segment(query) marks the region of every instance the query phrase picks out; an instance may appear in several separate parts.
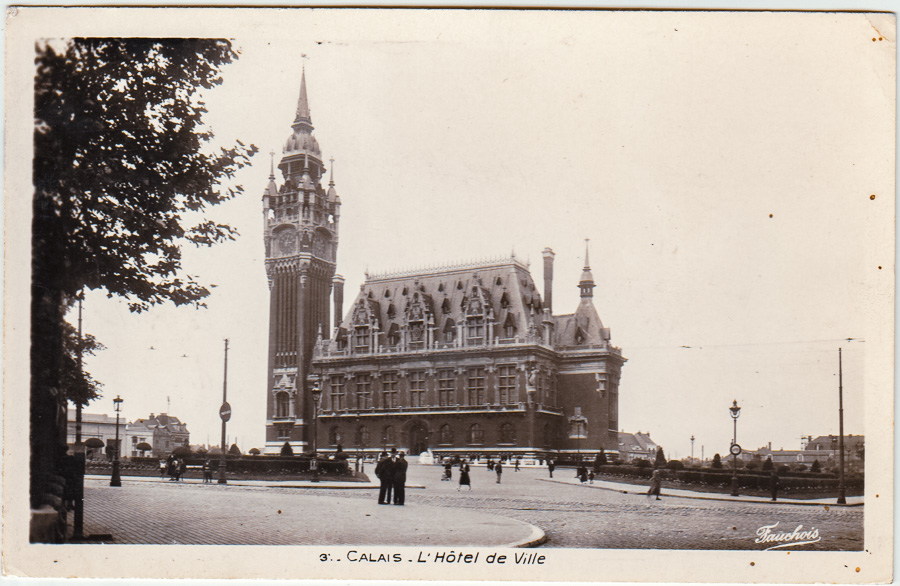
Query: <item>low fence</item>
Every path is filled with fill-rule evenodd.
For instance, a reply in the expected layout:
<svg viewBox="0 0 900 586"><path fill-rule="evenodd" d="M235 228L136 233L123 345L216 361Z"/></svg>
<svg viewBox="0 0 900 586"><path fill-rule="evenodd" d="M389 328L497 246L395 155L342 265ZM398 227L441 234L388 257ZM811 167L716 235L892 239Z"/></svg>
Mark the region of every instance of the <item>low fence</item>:
<svg viewBox="0 0 900 586"><path fill-rule="evenodd" d="M291 475L311 472L311 458L302 456L290 457L262 456L227 456L226 461L226 471L231 474L245 474L263 477L269 475ZM160 460L156 458L146 458L134 457L120 461L120 473L125 474L129 471L158 471L160 467ZM352 476L352 472L347 460L325 460L319 459L317 463L319 472L323 474ZM88 462L88 473L103 473L111 470L113 463L106 461L100 462ZM207 457L190 456L185 459L189 471L201 469ZM220 458L217 456L209 458L214 470L217 474Z"/></svg>
<svg viewBox="0 0 900 586"><path fill-rule="evenodd" d="M839 478L833 473L789 472L779 475L779 489L790 489L827 492L836 490L839 485ZM661 468L663 480L713 486L730 487L732 479L732 470L723 469L686 469L677 471ZM600 465L599 470L600 475L649 479L653 472L654 468L625 465ZM739 470L737 476L739 488L768 490L771 472ZM847 490L862 490L864 486L864 476L857 474L845 475L844 485Z"/></svg>

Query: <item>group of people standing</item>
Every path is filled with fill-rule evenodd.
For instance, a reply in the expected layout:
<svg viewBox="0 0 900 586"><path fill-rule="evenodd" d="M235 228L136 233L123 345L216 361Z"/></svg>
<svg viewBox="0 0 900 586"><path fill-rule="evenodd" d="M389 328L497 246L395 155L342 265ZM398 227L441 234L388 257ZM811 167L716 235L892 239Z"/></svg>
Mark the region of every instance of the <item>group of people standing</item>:
<svg viewBox="0 0 900 586"><path fill-rule="evenodd" d="M170 481L181 481L187 469L187 464L185 459L176 457L174 454L170 454L160 466L160 473L161 477L168 475Z"/></svg>
<svg viewBox="0 0 900 586"><path fill-rule="evenodd" d="M398 455L393 449L392 453L382 452L374 472L380 483L378 504L390 505L393 499L393 505L405 505L405 486L407 474L408 463L405 459L405 453L401 451Z"/></svg>

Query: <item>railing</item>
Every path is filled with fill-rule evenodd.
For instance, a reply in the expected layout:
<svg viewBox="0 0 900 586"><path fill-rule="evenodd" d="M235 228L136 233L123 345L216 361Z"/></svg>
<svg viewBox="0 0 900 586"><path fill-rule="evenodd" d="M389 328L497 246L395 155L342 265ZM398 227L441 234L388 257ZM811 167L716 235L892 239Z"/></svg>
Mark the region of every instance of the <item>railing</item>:
<svg viewBox="0 0 900 586"><path fill-rule="evenodd" d="M324 410L319 414L319 418L328 417L354 417L368 415L399 414L410 414L430 412L455 413L470 412L525 412L525 403L501 404L463 405L441 406L437 405L417 407L408 407L400 406L391 408L375 407L355 409L333 410ZM539 405L540 410L548 410Z"/></svg>
<svg viewBox="0 0 900 586"><path fill-rule="evenodd" d="M369 357L398 355L403 354L418 354L436 352L481 351L485 349L499 346L508 347L520 347L535 346L557 351L570 351L603 350L620 357L622 353L620 348L607 344L596 344L576 346L559 346L547 345L540 339L529 340L517 337L518 338L495 338L491 341L471 345L464 343L458 345L454 342L434 342L430 345L419 343L407 345L388 346L380 345L374 349L367 346L341 349L342 350L331 350L326 347L316 351L315 358L345 358L355 356L365 356Z"/></svg>

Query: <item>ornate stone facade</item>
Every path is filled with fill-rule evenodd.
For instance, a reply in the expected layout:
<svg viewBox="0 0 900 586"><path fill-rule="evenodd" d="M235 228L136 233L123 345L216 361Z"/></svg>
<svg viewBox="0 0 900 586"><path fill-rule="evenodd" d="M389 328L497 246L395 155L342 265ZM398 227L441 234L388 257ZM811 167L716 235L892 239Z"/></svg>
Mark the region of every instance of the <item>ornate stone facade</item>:
<svg viewBox="0 0 900 586"><path fill-rule="evenodd" d="M267 397L266 452L278 451L286 440L296 448L304 449L307 444L307 427L313 408L311 396L297 381L305 381L316 332L321 328L330 329L329 305L335 268L340 210L340 199L331 180L327 190L321 185L325 170L311 120L304 73L292 132L285 144L279 166L283 182L278 188L273 165L262 199L265 231L266 270L270 292L270 311Z"/></svg>
<svg viewBox="0 0 900 586"><path fill-rule="evenodd" d="M331 180L327 192L320 184L324 169L310 119L304 74L296 119L279 166L285 183L278 189L273 171L263 197L266 226L266 265L270 288L270 329L267 398L267 452L277 452L287 440L297 451L310 449L313 387L322 391L315 444L322 453L342 448L369 454L394 447L416 455L425 450L446 454L530 457L618 450L618 395L620 372L625 360L600 320L591 300L595 286L587 258L580 282L581 301L574 314L552 315L553 251L544 249L544 303L526 264L515 257L401 273L368 275L346 316L343 312L343 279L335 273L340 201ZM328 310L332 287L336 328L331 331Z"/></svg>

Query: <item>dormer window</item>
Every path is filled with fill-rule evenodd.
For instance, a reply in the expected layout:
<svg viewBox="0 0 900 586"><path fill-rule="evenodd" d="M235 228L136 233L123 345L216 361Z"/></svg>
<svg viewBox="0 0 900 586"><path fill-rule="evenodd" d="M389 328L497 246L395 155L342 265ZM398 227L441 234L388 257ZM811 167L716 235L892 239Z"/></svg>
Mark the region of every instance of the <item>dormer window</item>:
<svg viewBox="0 0 900 586"><path fill-rule="evenodd" d="M371 336L370 327L366 325L355 326L355 351L359 353L364 353L369 351L371 344Z"/></svg>
<svg viewBox="0 0 900 586"><path fill-rule="evenodd" d="M387 312L388 319L392 320L395 319L396 315L396 309L393 303L389 305Z"/></svg>
<svg viewBox="0 0 900 586"><path fill-rule="evenodd" d="M442 301L441 309L442 313L446 314L451 312L451 305L449 299L450 298L444 298L443 303Z"/></svg>

